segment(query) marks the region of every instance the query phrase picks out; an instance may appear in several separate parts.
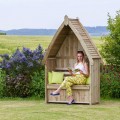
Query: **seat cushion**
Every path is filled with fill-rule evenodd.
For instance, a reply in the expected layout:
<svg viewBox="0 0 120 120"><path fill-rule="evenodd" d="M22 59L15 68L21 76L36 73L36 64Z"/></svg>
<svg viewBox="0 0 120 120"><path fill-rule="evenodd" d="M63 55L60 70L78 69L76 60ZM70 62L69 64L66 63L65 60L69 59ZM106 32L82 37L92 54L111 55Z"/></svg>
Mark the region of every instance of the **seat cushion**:
<svg viewBox="0 0 120 120"><path fill-rule="evenodd" d="M48 83L51 84L52 82L52 72L48 72Z"/></svg>
<svg viewBox="0 0 120 120"><path fill-rule="evenodd" d="M86 84L90 84L90 76L89 76L86 81Z"/></svg>
<svg viewBox="0 0 120 120"><path fill-rule="evenodd" d="M52 83L62 83L64 74L63 72L56 72L52 71Z"/></svg>
<svg viewBox="0 0 120 120"><path fill-rule="evenodd" d="M51 75L52 73L51 77L52 75L52 81L51 78L49 83L58 83L58 84L62 83L64 75L64 73L62 72L56 72L52 71Z"/></svg>

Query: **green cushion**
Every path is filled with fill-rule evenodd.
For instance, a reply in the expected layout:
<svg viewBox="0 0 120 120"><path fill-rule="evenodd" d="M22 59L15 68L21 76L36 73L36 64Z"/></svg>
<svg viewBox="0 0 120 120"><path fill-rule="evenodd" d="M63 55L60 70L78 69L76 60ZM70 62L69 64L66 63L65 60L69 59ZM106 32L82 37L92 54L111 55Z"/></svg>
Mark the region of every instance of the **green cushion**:
<svg viewBox="0 0 120 120"><path fill-rule="evenodd" d="M90 75L87 79L86 84L90 84Z"/></svg>
<svg viewBox="0 0 120 120"><path fill-rule="evenodd" d="M52 83L62 83L64 74L63 72L56 72L52 71Z"/></svg>
<svg viewBox="0 0 120 120"><path fill-rule="evenodd" d="M52 82L52 72L48 72L48 83L51 84Z"/></svg>

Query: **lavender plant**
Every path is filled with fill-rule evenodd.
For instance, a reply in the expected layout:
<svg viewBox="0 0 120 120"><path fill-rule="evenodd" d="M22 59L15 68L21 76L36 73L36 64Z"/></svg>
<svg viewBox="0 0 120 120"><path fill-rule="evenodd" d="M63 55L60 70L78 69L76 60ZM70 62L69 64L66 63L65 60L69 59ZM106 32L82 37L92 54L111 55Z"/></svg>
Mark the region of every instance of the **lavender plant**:
<svg viewBox="0 0 120 120"><path fill-rule="evenodd" d="M0 68L2 68L2 70L6 72L6 87L7 89L6 96L16 96L25 97L30 95L31 93L32 95L31 90L30 92L32 82L31 77L36 72L40 71L44 68L42 64L43 56L44 58L43 50L41 46L42 45L38 45L38 46L35 50L31 50L28 48L23 47L23 49L21 51L17 48L15 52L10 56L7 54L1 55L1 56L3 60L0 65ZM33 90L33 87L32 88Z"/></svg>
<svg viewBox="0 0 120 120"><path fill-rule="evenodd" d="M33 51L28 48L23 47L22 51L20 51L17 47L17 50L15 52L11 57L7 54L2 55L0 56L4 59L3 60L1 64L1 68L6 71L7 74L13 76L15 76L19 74L23 74L27 76L30 76L32 74L42 66L43 52L43 50L41 46L40 45L34 50Z"/></svg>

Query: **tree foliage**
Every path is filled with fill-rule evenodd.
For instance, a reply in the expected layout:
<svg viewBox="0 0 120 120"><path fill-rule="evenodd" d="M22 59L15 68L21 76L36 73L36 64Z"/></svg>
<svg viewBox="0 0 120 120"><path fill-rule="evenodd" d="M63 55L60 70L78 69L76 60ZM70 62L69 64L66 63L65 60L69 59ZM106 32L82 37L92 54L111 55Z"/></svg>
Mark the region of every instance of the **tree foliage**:
<svg viewBox="0 0 120 120"><path fill-rule="evenodd" d="M109 31L110 32L109 35L105 36L104 39L104 44L102 46L101 53L102 55L105 59L108 64L120 65L120 10L118 11L117 11L115 16L116 17L112 18L109 13L108 16L108 24L107 28Z"/></svg>

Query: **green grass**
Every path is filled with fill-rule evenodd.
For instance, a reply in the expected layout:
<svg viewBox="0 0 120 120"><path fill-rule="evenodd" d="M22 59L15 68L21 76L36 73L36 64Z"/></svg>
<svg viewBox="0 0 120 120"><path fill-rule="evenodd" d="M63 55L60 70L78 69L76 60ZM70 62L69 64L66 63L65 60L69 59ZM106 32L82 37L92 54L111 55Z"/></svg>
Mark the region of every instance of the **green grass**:
<svg viewBox="0 0 120 120"><path fill-rule="evenodd" d="M102 37L98 36L92 36L92 39L99 51L101 48L101 46L103 43Z"/></svg>
<svg viewBox="0 0 120 120"><path fill-rule="evenodd" d="M8 99L1 99L0 102L0 120L120 120L120 101L118 100L101 100L101 103L96 105L86 105L76 104L69 106L65 104L45 104L44 100L34 99L19 99L21 98L14 99L10 99L6 98Z"/></svg>
<svg viewBox="0 0 120 120"><path fill-rule="evenodd" d="M4 53L12 54L16 49L17 48L22 49L23 46L29 48L33 50L34 49L35 49L40 43L44 50L47 48L53 37L54 36L20 36L0 35L0 54L6 54ZM96 45L98 48L99 49L100 49L100 45L103 43L101 39L101 37L92 37L93 41Z"/></svg>
<svg viewBox="0 0 120 120"><path fill-rule="evenodd" d="M0 35L0 54L8 53L9 54L13 53L16 49L17 48L22 49L23 46L29 48L33 50L34 49L35 49L40 43L44 50L45 49L48 47L48 46L53 36L16 36L4 35Z"/></svg>

